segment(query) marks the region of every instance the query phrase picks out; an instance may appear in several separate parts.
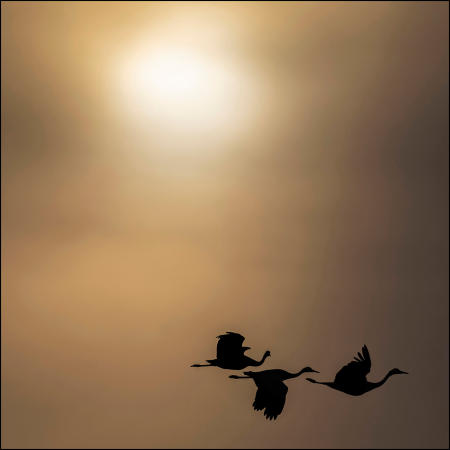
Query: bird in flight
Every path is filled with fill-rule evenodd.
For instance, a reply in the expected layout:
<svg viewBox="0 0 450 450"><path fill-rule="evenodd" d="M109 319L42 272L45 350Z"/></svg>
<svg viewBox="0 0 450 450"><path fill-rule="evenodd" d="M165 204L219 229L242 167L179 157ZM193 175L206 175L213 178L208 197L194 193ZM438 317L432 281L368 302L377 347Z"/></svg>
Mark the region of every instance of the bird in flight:
<svg viewBox="0 0 450 450"><path fill-rule="evenodd" d="M320 382L310 378L306 378L310 383L322 384L350 395L357 396L364 394L383 385L390 376L397 374L406 374L408 373L395 368L390 370L382 380L378 382L371 382L367 381L366 376L370 371L371 367L371 360L367 347L364 345L362 349L362 354L358 351L358 356L352 361L340 369L337 373L333 382Z"/></svg>
<svg viewBox="0 0 450 450"><path fill-rule="evenodd" d="M278 369L255 372L250 371L244 372L244 376L230 375L229 378L238 379L253 379L258 389L257 390L253 406L256 411L264 410L264 416L269 420L275 420L282 411L284 407L288 388L282 381L297 377L306 372L319 372L309 367L306 367L296 373L292 373Z"/></svg>
<svg viewBox="0 0 450 450"><path fill-rule="evenodd" d="M266 351L260 361L257 361L243 354L251 347L243 347L242 344L245 339L242 335L232 332L228 332L225 334L217 336L219 340L217 344L217 354L216 359L206 360L209 364L194 364L190 367L206 367L215 366L224 369L241 370L249 366L261 366L264 362L266 358L270 356L270 351Z"/></svg>

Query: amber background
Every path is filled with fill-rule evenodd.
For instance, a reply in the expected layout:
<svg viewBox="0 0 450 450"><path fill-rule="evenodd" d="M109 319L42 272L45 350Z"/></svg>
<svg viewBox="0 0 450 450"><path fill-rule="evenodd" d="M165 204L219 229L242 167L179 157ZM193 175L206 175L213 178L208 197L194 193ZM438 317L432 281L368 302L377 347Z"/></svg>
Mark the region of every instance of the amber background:
<svg viewBox="0 0 450 450"><path fill-rule="evenodd" d="M448 447L448 2L290 3L2 2L2 448L86 447L315 448ZM132 47L142 32L164 26L185 15L222 26L226 37L211 50L250 72L260 93L242 130L226 139L195 135L189 143L180 138L172 153L143 131L134 129L119 101L112 70L115 55ZM214 356L216 335L228 329L244 333L255 357L270 348L272 356L263 367L297 370L308 364L321 371L319 379L327 380L366 343L373 357L371 380L377 380L395 366L411 374L393 377L382 388L358 399L299 380L291 380L285 411L276 422L269 422L251 409L255 385L229 379L218 368L192 369L189 364Z"/></svg>

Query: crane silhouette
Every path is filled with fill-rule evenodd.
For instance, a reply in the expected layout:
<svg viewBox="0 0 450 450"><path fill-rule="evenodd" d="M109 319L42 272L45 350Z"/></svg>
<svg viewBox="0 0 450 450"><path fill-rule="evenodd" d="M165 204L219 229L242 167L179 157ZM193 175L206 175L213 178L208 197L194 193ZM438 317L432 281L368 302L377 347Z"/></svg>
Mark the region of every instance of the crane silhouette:
<svg viewBox="0 0 450 450"><path fill-rule="evenodd" d="M282 381L297 377L306 372L319 372L309 367L306 367L296 373L291 373L284 370L276 369L257 372L248 371L243 373L247 376L230 375L229 378L238 379L252 379L258 387L253 405L253 408L257 411L264 410L264 416L269 420L275 420L282 411L285 403L288 388Z"/></svg>
<svg viewBox="0 0 450 450"><path fill-rule="evenodd" d="M350 395L357 396L361 395L381 386L385 383L390 376L397 374L406 374L408 373L395 368L390 370L382 380L378 382L371 382L367 381L366 376L370 371L371 367L371 359L366 345L364 345L362 349L362 354L358 351L358 357L354 357L354 361L352 361L343 367L337 373L333 382L320 382L310 378L306 379L312 383L322 384Z"/></svg>
<svg viewBox="0 0 450 450"><path fill-rule="evenodd" d="M194 364L190 367L206 367L215 366L225 369L240 370L250 366L259 366L263 364L266 358L270 356L270 351L266 351L260 361L257 361L243 354L251 347L243 347L242 344L245 339L242 335L232 332L227 332L227 334L216 336L220 339L217 344L217 355L216 359L206 360L209 364Z"/></svg>

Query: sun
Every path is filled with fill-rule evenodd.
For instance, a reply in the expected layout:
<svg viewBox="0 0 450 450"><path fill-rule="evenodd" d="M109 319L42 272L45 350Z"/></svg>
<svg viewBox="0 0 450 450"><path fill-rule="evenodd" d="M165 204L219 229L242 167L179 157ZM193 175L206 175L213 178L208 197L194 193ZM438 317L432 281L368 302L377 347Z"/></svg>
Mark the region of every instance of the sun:
<svg viewBox="0 0 450 450"><path fill-rule="evenodd" d="M137 62L133 69L135 78L136 88L145 94L149 93L163 101L170 103L183 103L193 99L197 96L201 95L211 81L211 69L206 62L193 53L185 50L175 50L158 51Z"/></svg>
<svg viewBox="0 0 450 450"><path fill-rule="evenodd" d="M230 126L239 100L239 94L242 84L237 70L223 58L192 48L179 46L168 47L162 46L140 49L130 56L123 65L122 76L122 86L125 91L128 107L135 111L135 116L152 122L163 128L170 128L178 132L184 130L216 130Z"/></svg>

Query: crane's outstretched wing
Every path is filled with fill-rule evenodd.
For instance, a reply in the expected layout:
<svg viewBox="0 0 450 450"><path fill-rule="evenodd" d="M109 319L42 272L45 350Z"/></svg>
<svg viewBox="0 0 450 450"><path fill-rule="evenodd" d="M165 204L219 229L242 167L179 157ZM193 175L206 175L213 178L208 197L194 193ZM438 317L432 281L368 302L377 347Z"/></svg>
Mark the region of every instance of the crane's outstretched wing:
<svg viewBox="0 0 450 450"><path fill-rule="evenodd" d="M245 339L242 335L232 332L227 332L227 334L216 336L220 339L217 344L217 358L220 360L226 360L242 354L242 344Z"/></svg>
<svg viewBox="0 0 450 450"><path fill-rule="evenodd" d="M266 398L264 394L264 390L259 388L258 387L253 405L253 406L256 411L259 411L265 408L266 406Z"/></svg>
<svg viewBox="0 0 450 450"><path fill-rule="evenodd" d="M354 357L354 361L352 361L346 365L336 374L334 382L337 384L344 383L360 383L366 381L366 375L370 372L371 366L371 361L368 349L365 344L362 349L362 355L359 351L357 357Z"/></svg>
<svg viewBox="0 0 450 450"><path fill-rule="evenodd" d="M267 419L271 420L275 420L282 411L284 407L287 391L288 393L288 387L283 382L279 381L277 382L265 383L260 386L257 391L253 405L254 409L258 411L264 409L265 409L264 414Z"/></svg>

